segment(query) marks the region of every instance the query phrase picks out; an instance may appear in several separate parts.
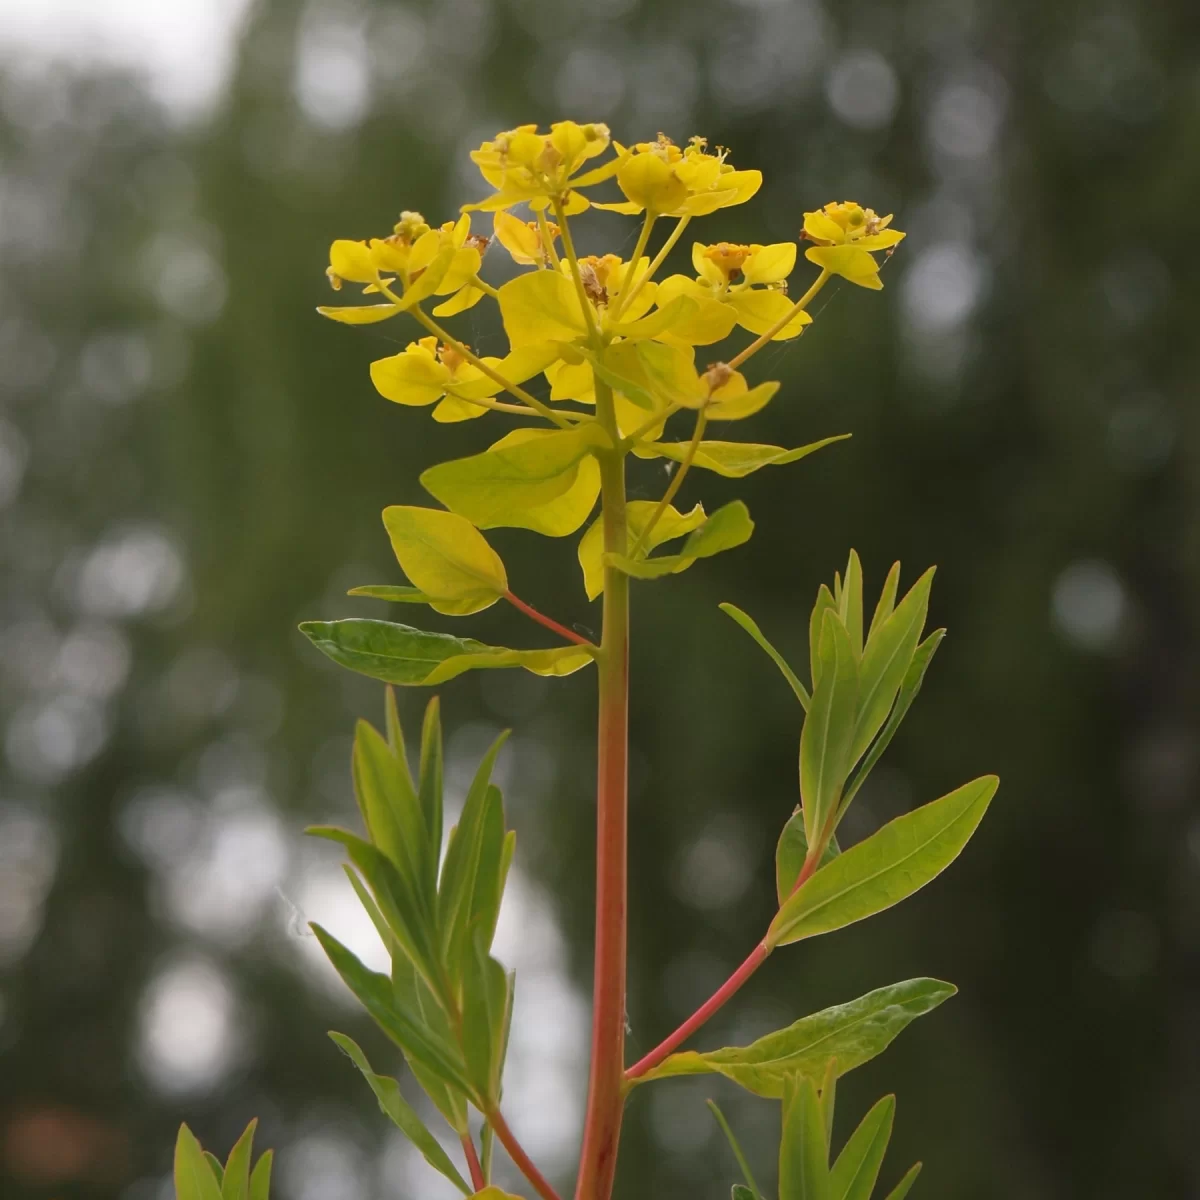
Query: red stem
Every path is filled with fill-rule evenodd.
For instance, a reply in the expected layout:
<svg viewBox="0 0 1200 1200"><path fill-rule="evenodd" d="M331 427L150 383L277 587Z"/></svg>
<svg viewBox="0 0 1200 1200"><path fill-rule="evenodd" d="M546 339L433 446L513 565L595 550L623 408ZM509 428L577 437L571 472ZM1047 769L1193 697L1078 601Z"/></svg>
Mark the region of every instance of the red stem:
<svg viewBox="0 0 1200 1200"><path fill-rule="evenodd" d="M569 641L582 646L591 646L592 644L588 639L567 628L551 618L541 613L510 591L505 591L504 598L511 604L526 615Z"/></svg>
<svg viewBox="0 0 1200 1200"><path fill-rule="evenodd" d="M485 1114L487 1120L497 1137L508 1153L513 1162L529 1181L543 1200L562 1200L523 1149L497 1108Z"/></svg>
<svg viewBox="0 0 1200 1200"><path fill-rule="evenodd" d="M660 1044L625 1072L626 1079L631 1080L638 1078L659 1064L693 1033L697 1030L729 1000L761 965L771 951L761 941L738 968L715 993L680 1026Z"/></svg>
<svg viewBox="0 0 1200 1200"><path fill-rule="evenodd" d="M624 1060L627 926L627 803L629 624L629 579L617 569L605 567L603 634L598 669L597 867L591 1063L587 1108L575 1200L610 1200L614 1180L625 1093ZM623 460L619 453L600 457L605 550L625 554L627 542ZM597 383L597 397L610 417L611 400Z"/></svg>
<svg viewBox="0 0 1200 1200"><path fill-rule="evenodd" d="M715 993L666 1039L625 1072L626 1080L637 1079L658 1065L681 1044L709 1020L741 987L754 973L772 951L764 939ZM805 861L793 887L792 894L813 874L818 862L817 856L808 856Z"/></svg>
<svg viewBox="0 0 1200 1200"><path fill-rule="evenodd" d="M466 1158L473 1187L477 1191L481 1191L488 1185L483 1170L471 1137L469 1133L463 1133L460 1138Z"/></svg>

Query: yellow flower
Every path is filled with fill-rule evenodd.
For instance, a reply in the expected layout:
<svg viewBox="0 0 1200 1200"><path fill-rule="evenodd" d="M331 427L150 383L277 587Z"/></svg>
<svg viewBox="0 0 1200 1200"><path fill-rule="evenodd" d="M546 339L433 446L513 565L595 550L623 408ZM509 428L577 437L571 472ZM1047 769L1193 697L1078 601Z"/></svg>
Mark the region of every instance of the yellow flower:
<svg viewBox="0 0 1200 1200"><path fill-rule="evenodd" d="M548 134L538 133L536 125L526 125L498 134L493 140L484 142L471 156L486 180L497 192L481 203L464 206L464 210L499 211L524 202L536 210L545 208L557 200L569 215L589 208L589 201L578 189L609 179L621 164L618 157L603 166L579 174L586 162L604 152L611 145L608 126L596 123L581 125L569 120L553 124Z"/></svg>
<svg viewBox="0 0 1200 1200"><path fill-rule="evenodd" d="M443 423L454 423L482 416L488 407L470 401L490 398L503 390L501 386L464 358L454 347L438 344L437 338L430 336L409 344L402 353L372 362L370 370L372 381L381 395L394 402L410 406L425 406L439 402L433 413L434 420ZM555 347L531 345L502 359L487 356L480 360L514 383L523 382L542 371L556 356Z"/></svg>
<svg viewBox="0 0 1200 1200"><path fill-rule="evenodd" d="M530 271L517 276L499 288L499 309L510 344L514 347L549 342L570 343L588 340L588 323L568 263L563 261L559 270ZM628 265L616 255L587 256L579 260L580 275L592 318L603 332L627 338L654 337L683 311L680 307L662 317L657 313L645 316L655 301L657 284L644 282L629 304L617 314ZM630 293L648 271L649 259L645 256L638 263L629 285Z"/></svg>
<svg viewBox="0 0 1200 1200"><path fill-rule="evenodd" d="M871 252L890 251L906 234L888 227L893 216L880 217L872 209L865 209L853 202L828 203L821 211L805 213L803 237L818 244L806 251L806 259L858 285L878 290L883 286L878 273L878 265Z"/></svg>
<svg viewBox="0 0 1200 1200"><path fill-rule="evenodd" d="M661 281L656 298L661 309L680 296L691 298L697 306L695 313L670 327L663 335L664 340L695 345L710 344L726 337L736 324L756 334L764 334L794 307L786 292L786 280L795 266L797 246L793 243L743 245L723 242L712 245L693 243L692 259L697 275L694 279L679 274ZM811 319L801 311L775 335L775 341L795 337Z"/></svg>
<svg viewBox="0 0 1200 1200"><path fill-rule="evenodd" d="M433 294L451 297L433 309L436 315L450 315L473 306L485 293L470 282L479 270L488 239L470 235L470 218L464 215L456 222L448 222L433 230L419 213L405 211L389 237L368 242L342 239L332 243L327 275L333 288L339 291L344 281L364 284L365 293L379 293L400 278L401 305L379 305L369 309L322 309L323 314L352 324L380 319L404 310Z"/></svg>
<svg viewBox="0 0 1200 1200"><path fill-rule="evenodd" d="M494 214L494 235L509 253L516 264L527 266L531 265L546 266L549 261L549 248L544 245L538 222L523 222L506 211L500 210ZM552 242L557 240L560 231L557 225L547 221L547 228Z"/></svg>
<svg viewBox="0 0 1200 1200"><path fill-rule="evenodd" d="M692 138L687 147L681 149L661 132L655 142L637 144L620 161L616 181L627 199L623 202L599 204L595 207L633 215L646 211L657 216L688 217L706 215L721 208L745 202L758 191L762 181L761 172L754 170L738 171L725 161L726 151L708 154L704 138Z"/></svg>

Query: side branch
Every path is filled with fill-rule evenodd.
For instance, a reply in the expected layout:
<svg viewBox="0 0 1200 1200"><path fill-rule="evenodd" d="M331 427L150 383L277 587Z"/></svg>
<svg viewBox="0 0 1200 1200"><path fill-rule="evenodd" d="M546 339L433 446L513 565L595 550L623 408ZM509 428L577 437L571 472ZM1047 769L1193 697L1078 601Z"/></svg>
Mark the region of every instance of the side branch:
<svg viewBox="0 0 1200 1200"><path fill-rule="evenodd" d="M543 1200L562 1200L526 1153L509 1127L498 1109L485 1113L485 1117L512 1160Z"/></svg>
<svg viewBox="0 0 1200 1200"><path fill-rule="evenodd" d="M581 635L567 628L551 618L540 612L510 591L505 591L504 598L513 606L535 621L569 641L588 648L595 649L594 644Z"/></svg>

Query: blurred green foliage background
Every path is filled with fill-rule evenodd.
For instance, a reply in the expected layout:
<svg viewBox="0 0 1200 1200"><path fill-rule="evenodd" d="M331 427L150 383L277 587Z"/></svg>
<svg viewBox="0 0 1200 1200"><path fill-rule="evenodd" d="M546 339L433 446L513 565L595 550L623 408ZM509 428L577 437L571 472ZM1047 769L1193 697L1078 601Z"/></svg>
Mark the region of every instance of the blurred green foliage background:
<svg viewBox="0 0 1200 1200"><path fill-rule="evenodd" d="M318 918L367 945L334 851L300 837L310 819L353 821L347 741L355 716L381 717L381 688L332 669L294 630L301 618L387 613L344 589L399 578L377 515L386 503L420 502L419 467L484 446L497 424L440 427L375 395L366 366L417 335L397 322L355 331L318 320L329 241L385 233L402 207L442 221L485 191L466 152L499 129L563 116L608 122L619 140L700 133L767 177L755 202L704 221L697 237L767 242L795 237L805 208L848 197L895 216L909 236L885 271L885 293L829 287L802 342L761 354L752 375L785 384L749 433L788 446L849 429L854 440L740 483L692 476L683 500L745 497L759 525L750 546L636 591L630 1051L641 1054L677 1024L743 956L770 919L773 841L797 799L798 708L771 666L715 607L726 598L749 610L783 649L799 656L812 596L857 546L874 590L895 557L908 579L937 562L932 618L951 632L912 716L851 814L854 837L986 770L1004 784L964 859L925 893L869 925L782 951L697 1041L745 1040L807 1012L912 974L951 978L962 994L838 1089L844 1127L886 1090L900 1094L891 1172L921 1156L927 1199L1200 1197L1200 652L1200 338L1193 209L1200 186L1200 10L1188 0L855 0L367 0L111 6L117 50L51 0L0 14L0 720L0 1193L8 1200L161 1200L174 1128L184 1118L222 1155L251 1115L277 1153L280 1200L441 1197L323 1031L347 1029L381 1062L398 1063L324 970L303 921ZM588 672L557 683L494 671L444 687L453 790L496 728L516 728L502 771L519 864L497 952L519 970L509 1120L555 1177L569 1179L582 1108L590 955L594 695ZM779 1108L702 1079L663 1083L633 1096L621 1160L620 1196L722 1197L736 1173L702 1101L719 1095L764 1182L771 1176ZM518 593L563 620L593 628L573 550L517 531L495 536ZM579 222L584 251L631 250L634 223L598 212ZM478 636L540 644L511 609L471 620ZM481 306L454 324L477 348L494 353L499 330ZM662 467L640 463L632 487L657 496ZM425 696L407 694L402 710L412 729ZM65 59L37 48L67 38Z"/></svg>

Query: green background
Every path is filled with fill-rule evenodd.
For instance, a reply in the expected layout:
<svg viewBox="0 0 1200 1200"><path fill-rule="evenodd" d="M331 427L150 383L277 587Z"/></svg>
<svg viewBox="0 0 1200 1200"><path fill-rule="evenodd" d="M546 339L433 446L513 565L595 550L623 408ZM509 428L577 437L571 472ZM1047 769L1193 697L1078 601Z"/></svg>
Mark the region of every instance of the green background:
<svg viewBox="0 0 1200 1200"><path fill-rule="evenodd" d="M419 468L486 445L503 419L445 429L374 394L366 366L417 334L399 321L355 331L317 319L330 240L383 233L405 207L440 221L485 192L465 153L485 136L524 121L605 119L619 140L700 133L767 177L758 198L698 225L699 238L771 242L795 237L805 209L846 197L892 213L909 236L885 270L881 296L840 284L825 289L803 343L763 352L751 375L783 380L780 396L737 434L788 446L851 430L852 441L740 482L692 475L683 500L745 498L758 524L751 544L661 583L635 585L629 1042L639 1055L672 1029L745 954L771 917L773 840L795 804L799 712L784 682L715 605L737 602L796 660L815 589L858 548L872 593L897 557L908 581L938 563L930 620L951 630L918 703L847 822L849 840L985 771L1004 782L964 858L924 893L871 923L779 952L696 1044L744 1038L893 980L926 974L954 980L962 993L839 1088L840 1131L888 1090L900 1096L887 1180L924 1158L916 1196L970 1200L1200 1196L1200 851L1197 616L1200 528L1195 198L1200 188L1200 15L1191 3L876 2L457 0L340 6L264 0L247 18L226 99L202 122L169 120L130 74L7 70L0 82L0 555L5 765L0 793L0 1194L12 1200L157 1200L180 1119L223 1154L252 1115L280 1156L276 1193L285 1200L440 1196L396 1149L365 1087L323 1033L344 1028L394 1071L397 1058L311 967L305 883L332 863L297 837L308 820L352 820L346 742L355 716L382 717L380 688L330 669L294 630L300 618L387 614L385 605L343 597L349 585L400 581L377 515L386 503L420 503ZM526 902L509 940L541 981L525 1025L511 1121L570 1180L570 1116L583 1090L578 1039L590 972L594 683L588 672L553 683L499 671L465 677L441 689L456 776L496 728L515 727L504 782ZM629 1105L617 1192L626 1197L724 1196L736 1170L702 1102L718 1095L764 1182L772 1178L779 1107L703 1079L646 1087ZM594 630L572 543L511 531L494 536L518 594L564 621ZM541 636L508 608L462 622L411 611L397 616L526 646ZM631 250L635 223L596 212L578 223L583 251ZM482 306L454 324L482 352L497 351L498 330ZM207 1055L216 995L229 1007L223 1063ZM662 466L636 463L633 494L658 495ZM425 696L400 697L411 730Z"/></svg>

